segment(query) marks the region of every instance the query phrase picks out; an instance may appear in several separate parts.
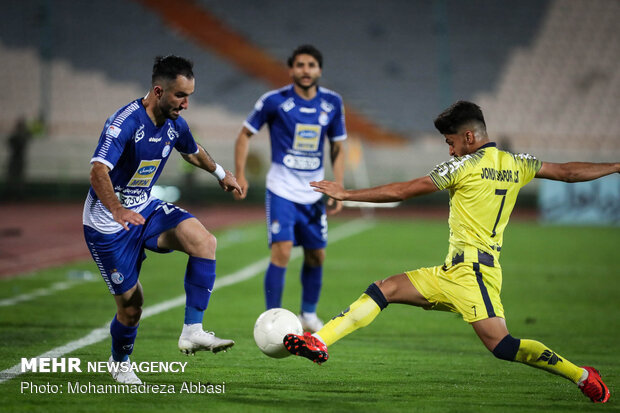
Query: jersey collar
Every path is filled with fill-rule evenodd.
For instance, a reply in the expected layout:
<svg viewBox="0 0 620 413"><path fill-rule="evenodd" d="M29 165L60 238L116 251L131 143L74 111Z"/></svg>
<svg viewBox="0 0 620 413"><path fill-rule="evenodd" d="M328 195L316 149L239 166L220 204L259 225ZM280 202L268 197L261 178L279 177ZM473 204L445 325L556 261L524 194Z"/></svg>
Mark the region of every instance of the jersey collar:
<svg viewBox="0 0 620 413"><path fill-rule="evenodd" d="M498 145L494 142L490 142L480 147L478 150L483 149L489 147L495 147Z"/></svg>

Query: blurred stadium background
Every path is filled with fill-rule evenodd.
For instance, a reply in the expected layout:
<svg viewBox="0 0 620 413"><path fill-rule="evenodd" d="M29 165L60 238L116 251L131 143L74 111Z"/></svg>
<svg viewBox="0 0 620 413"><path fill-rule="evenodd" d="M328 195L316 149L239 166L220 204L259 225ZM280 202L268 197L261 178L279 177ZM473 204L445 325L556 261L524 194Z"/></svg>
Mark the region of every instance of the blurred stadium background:
<svg viewBox="0 0 620 413"><path fill-rule="evenodd" d="M312 2L272 0L181 0L170 2L155 0L28 0L18 1L2 0L3 23L0 27L1 85L0 138L3 199L83 199L88 185L89 162L105 119L126 102L146 94L154 55L177 54L194 59L198 87L185 115L195 135L219 162L233 170L233 140L257 98L270 89L287 83L284 61L294 46L313 42L325 55L322 85L341 93L347 106L349 136L347 181L350 186L372 185L419 176L448 157L446 146L431 124L434 116L458 98L479 102L485 113L491 136L503 147L516 152L528 152L548 161L580 160L611 161L620 160L620 29L620 2L611 0L385 0L316 0ZM170 161L159 183L181 187L181 200L205 199L204 192L191 190L192 186L216 185L208 174L193 174L179 157ZM264 130L252 140L252 200L262 202L263 177L268 167L269 142ZM22 186L18 172L11 172L10 139L22 118L33 138L27 144ZM526 192L535 203L538 184L533 184Z"/></svg>

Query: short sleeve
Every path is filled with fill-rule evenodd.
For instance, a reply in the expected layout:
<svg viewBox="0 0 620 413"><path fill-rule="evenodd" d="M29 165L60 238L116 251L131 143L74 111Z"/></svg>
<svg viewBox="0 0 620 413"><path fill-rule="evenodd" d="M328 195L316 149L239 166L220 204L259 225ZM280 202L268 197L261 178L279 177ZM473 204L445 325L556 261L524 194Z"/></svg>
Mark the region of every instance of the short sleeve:
<svg viewBox="0 0 620 413"><path fill-rule="evenodd" d="M90 163L97 162L103 163L112 170L118 161L122 154L128 141L130 141L136 133L139 133L135 123L130 118L117 126L111 123L116 119L112 116L107 120L100 137L99 142Z"/></svg>
<svg viewBox="0 0 620 413"><path fill-rule="evenodd" d="M274 105L271 98L269 97L273 96L273 92L269 92L260 97L255 104L253 111L249 115L244 123L245 126L253 133L257 133L261 128L269 119L274 110Z"/></svg>
<svg viewBox="0 0 620 413"><path fill-rule="evenodd" d="M470 155L466 155L462 157L455 157L436 166L428 174L439 190L456 187L458 183L464 174L464 172L468 165L473 161L473 157Z"/></svg>
<svg viewBox="0 0 620 413"><path fill-rule="evenodd" d="M542 166L542 162L535 157L529 154L522 153L520 154L513 154L516 163L520 171L521 177L520 182L522 187L523 186L530 182L535 176L538 172Z"/></svg>
<svg viewBox="0 0 620 413"><path fill-rule="evenodd" d="M179 117L175 122L175 126L176 130L179 134L179 137L174 146L177 151L183 154L194 154L198 152L198 147L187 123L183 118Z"/></svg>
<svg viewBox="0 0 620 413"><path fill-rule="evenodd" d="M347 136L345 122L345 115L344 106L341 99L338 99L338 103L334 105L335 109L335 113L327 131L327 135L331 141L338 141L346 139Z"/></svg>

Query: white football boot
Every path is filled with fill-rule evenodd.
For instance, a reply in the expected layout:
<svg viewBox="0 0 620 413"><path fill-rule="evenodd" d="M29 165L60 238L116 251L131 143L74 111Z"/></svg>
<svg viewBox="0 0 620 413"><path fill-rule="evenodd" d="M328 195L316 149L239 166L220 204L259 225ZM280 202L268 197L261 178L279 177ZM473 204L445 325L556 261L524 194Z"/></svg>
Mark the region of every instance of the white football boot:
<svg viewBox="0 0 620 413"><path fill-rule="evenodd" d="M300 320L303 330L312 333L314 333L318 331L322 328L324 324L322 320L317 317L316 313L306 313L302 312L302 313L298 315L298 319Z"/></svg>
<svg viewBox="0 0 620 413"><path fill-rule="evenodd" d="M192 355L197 351L211 351L214 353L221 351L226 351L236 343L233 340L221 339L215 336L213 332L204 331L201 324L197 323L198 324L185 324L181 335L178 342L178 346L181 352L188 355Z"/></svg>
<svg viewBox="0 0 620 413"><path fill-rule="evenodd" d="M109 371L113 379L118 382L124 384L142 384L142 382L136 375L131 367L131 363L129 359L127 361L121 362L115 361L111 355L108 361L109 367Z"/></svg>

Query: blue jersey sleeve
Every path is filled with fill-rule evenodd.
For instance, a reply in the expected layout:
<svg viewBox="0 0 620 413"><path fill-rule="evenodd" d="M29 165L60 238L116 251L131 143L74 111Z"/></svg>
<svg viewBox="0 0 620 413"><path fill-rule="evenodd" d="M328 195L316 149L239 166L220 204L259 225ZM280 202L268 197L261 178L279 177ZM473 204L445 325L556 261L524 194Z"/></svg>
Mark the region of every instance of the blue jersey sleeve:
<svg viewBox="0 0 620 413"><path fill-rule="evenodd" d="M198 152L198 148L194 138L187 123L183 118L179 117L175 123L175 129L179 132L179 137L174 146L176 150L183 154L194 154Z"/></svg>
<svg viewBox="0 0 620 413"><path fill-rule="evenodd" d="M277 107L274 102L274 100L269 98L275 94L272 92L268 92L259 98L255 104L253 110L247 118L244 124L252 133L257 133L263 125L269 121Z"/></svg>
<svg viewBox="0 0 620 413"><path fill-rule="evenodd" d="M121 123L115 122L116 118L114 115L107 120L99 140L98 145L91 160L91 163L98 161L106 165L112 170L123 153L127 143L136 135L140 133L135 123L130 118Z"/></svg>
<svg viewBox="0 0 620 413"><path fill-rule="evenodd" d="M332 141L337 141L346 139L347 136L345 122L344 106L342 101L339 97L335 103L334 101L335 113L332 120L328 126L327 133L328 138Z"/></svg>

